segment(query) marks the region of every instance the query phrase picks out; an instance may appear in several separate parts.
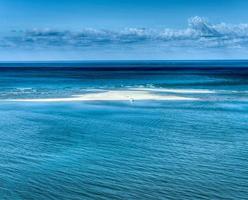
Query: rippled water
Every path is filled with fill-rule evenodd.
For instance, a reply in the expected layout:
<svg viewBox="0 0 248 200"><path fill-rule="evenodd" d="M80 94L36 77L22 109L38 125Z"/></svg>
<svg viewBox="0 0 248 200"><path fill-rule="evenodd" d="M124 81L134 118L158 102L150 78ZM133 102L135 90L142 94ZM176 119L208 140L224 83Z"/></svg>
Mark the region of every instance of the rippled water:
<svg viewBox="0 0 248 200"><path fill-rule="evenodd" d="M37 69L33 68L25 69L9 68L0 71L0 199L37 199L74 199L191 199L248 199L248 93L248 70L244 69L238 71L233 69L217 70L201 70L123 71L91 71L80 69ZM8 99L39 98L67 98L73 95L83 94L90 90L94 92L101 90L130 90L130 88L142 88L148 90L160 90L155 92L164 95L175 95L185 97L196 97L198 101L94 101L72 102L7 102ZM203 90L212 92L198 92Z"/></svg>

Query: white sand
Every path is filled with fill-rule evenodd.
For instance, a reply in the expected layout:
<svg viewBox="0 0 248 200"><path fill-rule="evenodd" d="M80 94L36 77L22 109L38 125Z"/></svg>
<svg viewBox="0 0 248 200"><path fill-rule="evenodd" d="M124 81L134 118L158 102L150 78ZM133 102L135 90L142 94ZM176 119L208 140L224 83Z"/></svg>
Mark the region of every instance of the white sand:
<svg viewBox="0 0 248 200"><path fill-rule="evenodd" d="M217 92L213 90L201 89L174 89L158 88L144 88L140 87L142 88L131 88L131 90L145 91L158 92L164 92L173 93L190 94L212 94Z"/></svg>
<svg viewBox="0 0 248 200"><path fill-rule="evenodd" d="M8 99L4 101L19 102L63 102L82 101L128 101L132 102L138 100L153 100L174 101L195 100L199 100L196 98L183 97L179 96L169 95L156 94L151 91L147 90L149 91L138 89L140 90L113 90L100 92L90 93L80 95L76 95L66 98L54 98L32 99Z"/></svg>

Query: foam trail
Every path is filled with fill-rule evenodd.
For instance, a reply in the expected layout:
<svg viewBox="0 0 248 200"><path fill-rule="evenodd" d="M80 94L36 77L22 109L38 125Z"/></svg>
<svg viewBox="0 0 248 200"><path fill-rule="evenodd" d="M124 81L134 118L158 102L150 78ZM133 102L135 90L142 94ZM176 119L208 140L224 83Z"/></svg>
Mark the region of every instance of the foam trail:
<svg viewBox="0 0 248 200"><path fill-rule="evenodd" d="M115 90L113 91L109 91L93 93L88 94L76 95L66 98L45 98L37 99L39 98L33 99L7 99L3 101L16 102L63 102L84 101L130 101L132 102L138 100L151 100L155 101L157 100L168 101L172 101L193 100L198 100L197 98L185 97L170 95L166 95L154 94L148 91L131 91L119 90Z"/></svg>

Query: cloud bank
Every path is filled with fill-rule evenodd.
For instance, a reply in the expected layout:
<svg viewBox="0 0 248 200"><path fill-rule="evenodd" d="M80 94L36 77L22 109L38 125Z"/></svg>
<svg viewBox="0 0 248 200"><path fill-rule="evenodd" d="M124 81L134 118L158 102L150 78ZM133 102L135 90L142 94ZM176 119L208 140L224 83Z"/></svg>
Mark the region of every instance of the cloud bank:
<svg viewBox="0 0 248 200"><path fill-rule="evenodd" d="M172 51L177 48L182 48L188 50L203 49L207 50L212 49L247 49L248 45L248 24L239 24L235 25L226 23L212 24L206 19L201 17L196 16L188 19L188 26L183 29L174 29L166 28L158 30L142 28L129 28L117 31L109 30L87 29L83 29L79 31L61 30L43 29L22 30L14 31L10 34L1 38L0 41L0 48L5 49L39 50L50 49L70 50L81 51L86 49L103 48L114 48L130 49L155 48L154 52L157 53L164 51Z"/></svg>

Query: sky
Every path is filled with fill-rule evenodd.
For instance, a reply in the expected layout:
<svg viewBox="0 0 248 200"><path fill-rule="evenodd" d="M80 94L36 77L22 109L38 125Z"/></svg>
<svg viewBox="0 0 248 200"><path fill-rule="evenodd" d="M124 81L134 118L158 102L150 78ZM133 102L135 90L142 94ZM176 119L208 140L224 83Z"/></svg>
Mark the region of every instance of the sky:
<svg viewBox="0 0 248 200"><path fill-rule="evenodd" d="M0 61L67 60L164 60L183 59L248 59L248 1L244 0L0 0Z"/></svg>

